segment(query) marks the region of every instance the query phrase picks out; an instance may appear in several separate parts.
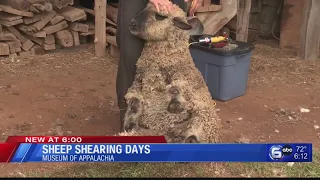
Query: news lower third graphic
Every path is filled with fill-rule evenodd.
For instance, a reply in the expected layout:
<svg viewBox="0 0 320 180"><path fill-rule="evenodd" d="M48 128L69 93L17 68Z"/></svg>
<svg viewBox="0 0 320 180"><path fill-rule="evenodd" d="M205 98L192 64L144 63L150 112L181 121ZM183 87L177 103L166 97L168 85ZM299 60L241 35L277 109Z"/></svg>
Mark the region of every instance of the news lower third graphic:
<svg viewBox="0 0 320 180"><path fill-rule="evenodd" d="M6 143L0 144L0 162L14 163L27 162L312 162L312 144L257 144L167 144L162 137L86 137L81 137L9 137Z"/></svg>
<svg viewBox="0 0 320 180"><path fill-rule="evenodd" d="M273 145L268 145L269 152L268 155L268 160L272 162L289 162L289 160L293 162L295 161L300 162L305 162L309 160L312 161L312 146L311 146L307 144L275 144Z"/></svg>

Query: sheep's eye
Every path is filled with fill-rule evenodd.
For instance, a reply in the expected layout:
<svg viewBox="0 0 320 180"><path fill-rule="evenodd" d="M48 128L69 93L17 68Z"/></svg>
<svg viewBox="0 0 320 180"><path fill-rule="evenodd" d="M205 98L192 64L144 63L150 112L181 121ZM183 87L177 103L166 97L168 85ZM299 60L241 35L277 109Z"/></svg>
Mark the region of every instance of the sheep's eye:
<svg viewBox="0 0 320 180"><path fill-rule="evenodd" d="M166 19L167 17L168 16L161 15L157 13L155 15L155 19L160 21Z"/></svg>

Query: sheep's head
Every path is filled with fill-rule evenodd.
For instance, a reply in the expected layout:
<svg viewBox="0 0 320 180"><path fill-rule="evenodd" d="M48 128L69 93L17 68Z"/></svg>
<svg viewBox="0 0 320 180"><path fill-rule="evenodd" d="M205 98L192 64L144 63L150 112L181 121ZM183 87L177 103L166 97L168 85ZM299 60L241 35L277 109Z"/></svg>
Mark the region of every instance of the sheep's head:
<svg viewBox="0 0 320 180"><path fill-rule="evenodd" d="M203 26L198 18L191 18L187 19L185 12L177 6L173 5L172 13L167 13L162 11L158 12L154 6L149 3L146 8L139 13L131 22L130 28L130 32L134 35L145 40L154 41L165 40L170 39L172 35L179 36L188 34L191 35L197 34L201 34L203 30Z"/></svg>

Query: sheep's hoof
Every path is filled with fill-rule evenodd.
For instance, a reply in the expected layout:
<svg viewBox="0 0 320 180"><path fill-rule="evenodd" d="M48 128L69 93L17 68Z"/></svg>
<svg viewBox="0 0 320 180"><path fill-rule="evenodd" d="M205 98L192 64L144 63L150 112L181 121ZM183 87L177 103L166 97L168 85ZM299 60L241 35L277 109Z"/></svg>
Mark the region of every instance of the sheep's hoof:
<svg viewBox="0 0 320 180"><path fill-rule="evenodd" d="M134 97L132 98L130 98L128 102L128 104L130 108L130 113L135 113L133 114L137 113L140 107L140 100L138 98Z"/></svg>
<svg viewBox="0 0 320 180"><path fill-rule="evenodd" d="M197 140L199 139L194 135L192 135L188 137L185 141L185 143L201 143Z"/></svg>
<svg viewBox="0 0 320 180"><path fill-rule="evenodd" d="M139 122L138 126L144 129L150 129L149 126L146 125L140 122Z"/></svg>
<svg viewBox="0 0 320 180"><path fill-rule="evenodd" d="M130 122L124 126L124 130L127 132L132 131L136 126L137 125L133 122Z"/></svg>
<svg viewBox="0 0 320 180"><path fill-rule="evenodd" d="M172 78L169 76L167 76L165 81L166 81L167 84L171 84L172 82Z"/></svg>
<svg viewBox="0 0 320 180"><path fill-rule="evenodd" d="M173 98L170 102L167 109L169 111L167 112L174 113L180 113L184 110L182 105L177 98Z"/></svg>
<svg viewBox="0 0 320 180"><path fill-rule="evenodd" d="M183 121L187 121L191 119L192 117L192 111L190 110L187 111L187 115L183 120Z"/></svg>
<svg viewBox="0 0 320 180"><path fill-rule="evenodd" d="M173 86L169 89L169 93L173 95L178 95L180 92L178 87L177 86Z"/></svg>

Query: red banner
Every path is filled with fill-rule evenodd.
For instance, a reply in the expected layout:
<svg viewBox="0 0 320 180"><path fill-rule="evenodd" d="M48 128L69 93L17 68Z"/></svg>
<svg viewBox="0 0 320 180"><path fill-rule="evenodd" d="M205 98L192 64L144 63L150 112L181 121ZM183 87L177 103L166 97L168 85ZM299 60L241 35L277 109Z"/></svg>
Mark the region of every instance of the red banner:
<svg viewBox="0 0 320 180"><path fill-rule="evenodd" d="M9 162L12 157L14 154L19 145L18 143L8 143L4 144L0 144L0 162Z"/></svg>
<svg viewBox="0 0 320 180"><path fill-rule="evenodd" d="M129 143L135 144L138 143L166 143L166 140L164 136L9 136L6 142L9 143L63 143L115 143L124 143L122 144Z"/></svg>

